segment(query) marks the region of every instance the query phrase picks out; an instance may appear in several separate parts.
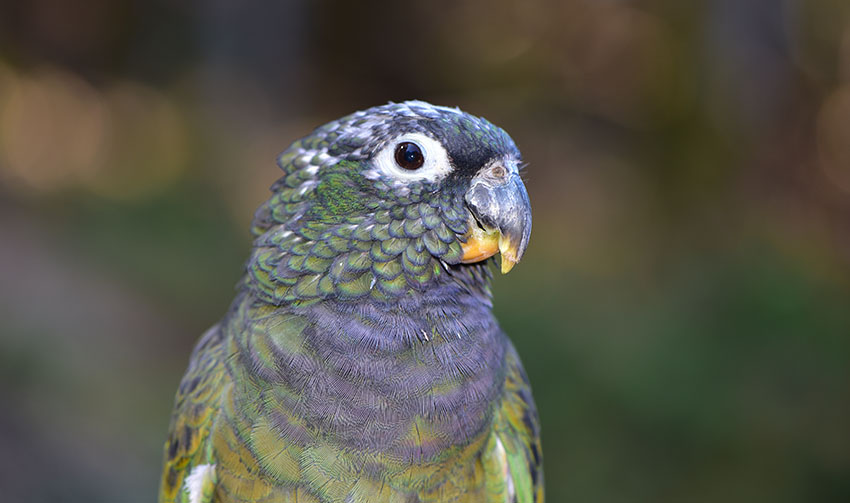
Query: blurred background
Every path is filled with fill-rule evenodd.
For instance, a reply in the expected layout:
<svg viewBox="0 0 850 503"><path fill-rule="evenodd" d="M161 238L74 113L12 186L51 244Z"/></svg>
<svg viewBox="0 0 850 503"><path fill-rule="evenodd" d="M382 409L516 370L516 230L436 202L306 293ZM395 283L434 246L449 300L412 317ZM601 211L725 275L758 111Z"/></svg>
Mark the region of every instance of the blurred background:
<svg viewBox="0 0 850 503"><path fill-rule="evenodd" d="M390 100L423 99L485 116L511 133L529 163L527 183L534 207L534 233L526 258L511 275L495 278L496 312L524 359L542 417L548 500L590 502L850 502L850 3L845 0L584 1L354 2L339 0L273 2L86 0L32 0L0 2L0 491L4 502L149 502L156 498L161 454L173 397L195 339L226 311L249 249L249 221L279 173L273 159L291 142L328 120Z"/></svg>

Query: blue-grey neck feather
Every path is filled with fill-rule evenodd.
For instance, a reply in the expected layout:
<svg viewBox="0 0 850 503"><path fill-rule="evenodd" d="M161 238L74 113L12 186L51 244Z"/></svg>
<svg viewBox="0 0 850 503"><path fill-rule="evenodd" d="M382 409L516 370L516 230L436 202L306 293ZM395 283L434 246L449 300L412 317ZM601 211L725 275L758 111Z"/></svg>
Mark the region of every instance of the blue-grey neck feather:
<svg viewBox="0 0 850 503"><path fill-rule="evenodd" d="M342 448L384 453L413 462L425 462L449 447L465 445L488 427L504 380L504 359L508 343L492 315L489 296L448 279L424 292L414 294L395 304L382 304L367 300L360 302L330 300L305 306L283 306L276 308L274 315L284 320L295 315L308 320L303 334L303 344L298 351L288 351L276 344L264 344L274 348L275 371L268 372L253 348L259 341L250 339L241 341L239 362L255 377L247 381L253 386L267 387L265 402L273 405L261 413L268 414L285 441L306 445L317 440L317 432L322 432L322 440ZM438 440L419 447L410 446L402 440L417 417L426 422L437 435ZM310 427L306 428L293 424L281 409L287 410ZM249 293L241 302L253 303ZM255 331L252 338L269 336Z"/></svg>

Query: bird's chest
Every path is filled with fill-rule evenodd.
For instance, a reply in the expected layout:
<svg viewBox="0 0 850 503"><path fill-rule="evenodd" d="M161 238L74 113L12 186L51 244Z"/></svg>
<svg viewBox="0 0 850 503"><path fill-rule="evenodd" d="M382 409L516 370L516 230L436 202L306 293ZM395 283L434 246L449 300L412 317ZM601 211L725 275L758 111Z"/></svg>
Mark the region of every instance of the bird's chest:
<svg viewBox="0 0 850 503"><path fill-rule="evenodd" d="M507 341L491 316L463 310L435 315L429 311L415 315L391 315L360 309L355 317L349 313L325 309L295 316L290 312L279 320L265 316L262 326L251 328L252 337L237 351L263 353L261 358L246 358L241 368L252 375L234 389L236 409L252 411L240 436L248 435L245 444L259 462L257 467L287 487L309 481L309 486L321 486L320 481L348 494L350 482L375 484L368 491L391 490L402 493L444 487L458 477L474 479L481 469L480 458L491 432L494 413L503 390Z"/></svg>
<svg viewBox="0 0 850 503"><path fill-rule="evenodd" d="M490 425L494 407L502 390L504 378L504 346L498 342L498 333L484 335L479 333L448 339L438 333L401 351L378 351L367 346L352 347L348 351L334 350L334 343L322 343L321 365L305 381L300 393L299 412L318 438L343 448L368 454L373 453L394 461L420 465L438 457L445 457L447 450L458 449L475 442Z"/></svg>
<svg viewBox="0 0 850 503"><path fill-rule="evenodd" d="M253 422L247 444L257 465L254 469L264 474L262 485L271 494L278 494L282 501L327 501L460 501L484 501L486 471L486 449L493 433L494 414L502 389L498 368L485 371L470 361L440 375L422 369L435 362L425 359L417 366L393 364L394 372L381 373L381 379L345 378L337 373L318 373L306 383L296 402L268 412ZM238 486L251 472L230 480ZM390 366L389 362L377 362L376 366ZM247 457L239 455L241 467ZM260 487L255 480L252 491Z"/></svg>

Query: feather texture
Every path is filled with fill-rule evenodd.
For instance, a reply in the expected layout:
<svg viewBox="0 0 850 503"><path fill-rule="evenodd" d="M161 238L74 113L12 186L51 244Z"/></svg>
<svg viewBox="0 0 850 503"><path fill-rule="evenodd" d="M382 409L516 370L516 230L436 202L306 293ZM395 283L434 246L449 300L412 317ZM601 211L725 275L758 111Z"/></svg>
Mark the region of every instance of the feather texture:
<svg viewBox="0 0 850 503"><path fill-rule="evenodd" d="M164 452L160 502L477 502L543 502L543 478L538 419L527 378L513 347L492 316L489 285L490 275L485 263L460 264L461 238L470 223L461 198L469 180L458 174L460 163L484 162L465 151L476 144L482 159L496 155L519 156L509 137L493 125L458 111L415 102L371 109L328 124L292 146L279 159L285 175L273 186L274 196L258 210L253 227L256 240L239 293L223 320L200 339L179 387ZM424 130L448 146L455 173L442 180L406 181L402 186L371 171L369 157L396 134Z"/></svg>

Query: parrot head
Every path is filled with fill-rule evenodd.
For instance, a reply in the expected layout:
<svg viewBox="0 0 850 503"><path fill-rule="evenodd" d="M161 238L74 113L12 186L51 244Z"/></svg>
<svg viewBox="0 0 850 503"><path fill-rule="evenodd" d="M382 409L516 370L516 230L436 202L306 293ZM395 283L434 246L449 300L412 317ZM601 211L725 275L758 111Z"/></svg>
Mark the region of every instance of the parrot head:
<svg viewBox="0 0 850 503"><path fill-rule="evenodd" d="M326 124L290 146L277 160L285 175L272 186L273 196L257 210L252 231L256 237L248 267L247 284L271 303L306 302L327 297L354 298L368 296L387 301L413 290L425 289L446 276L478 281L487 276L483 263L500 252L502 273L507 273L522 258L531 233L531 210L528 195L519 174L521 156L510 136L483 118L475 117L457 109L435 106L419 100L370 108Z"/></svg>

